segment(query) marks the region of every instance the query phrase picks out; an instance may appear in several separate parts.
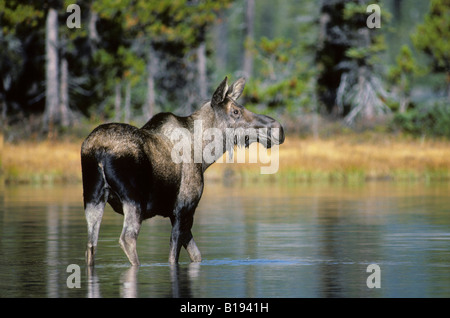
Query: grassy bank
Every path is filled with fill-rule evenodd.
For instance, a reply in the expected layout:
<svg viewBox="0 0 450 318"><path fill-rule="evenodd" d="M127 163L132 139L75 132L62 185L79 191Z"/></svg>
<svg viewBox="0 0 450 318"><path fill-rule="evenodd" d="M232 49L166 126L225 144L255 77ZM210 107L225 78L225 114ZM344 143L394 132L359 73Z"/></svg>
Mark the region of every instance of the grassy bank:
<svg viewBox="0 0 450 318"><path fill-rule="evenodd" d="M3 178L6 183L49 183L72 182L77 182L81 181L81 175L80 152L81 141L77 142L71 141L46 141L40 142L23 141L13 144L5 143L3 147L2 159L3 169Z"/></svg>
<svg viewBox="0 0 450 318"><path fill-rule="evenodd" d="M450 180L450 140L427 140L387 135L363 134L361 135L339 136L332 139L313 139L287 138L285 144L281 145L279 151L279 171L272 175L260 175L260 165L239 164L235 166L230 174L246 180L254 180L260 182L264 180L313 182L318 181L343 182L363 182L369 180L386 180L401 181L424 180ZM229 167L222 165L213 165L211 169L226 171ZM221 174L216 172L216 176Z"/></svg>
<svg viewBox="0 0 450 318"><path fill-rule="evenodd" d="M360 182L368 180L450 180L450 140L415 139L381 134L364 134L362 135L339 136L332 139L321 139L288 137L285 143L279 149L279 168L276 174L260 175L260 168L268 164L214 164L207 171L206 178L210 180L238 180L263 182L268 181L303 181ZM24 141L14 144L4 143L0 161L2 163L3 177L6 183L46 183L81 182L80 150L81 140L76 141L48 141L38 142Z"/></svg>

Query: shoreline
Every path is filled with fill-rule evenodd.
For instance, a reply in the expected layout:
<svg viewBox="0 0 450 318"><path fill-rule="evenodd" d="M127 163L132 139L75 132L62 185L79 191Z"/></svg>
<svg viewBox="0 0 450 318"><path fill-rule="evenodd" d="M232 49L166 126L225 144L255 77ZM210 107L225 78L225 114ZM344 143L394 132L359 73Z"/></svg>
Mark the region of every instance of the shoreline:
<svg viewBox="0 0 450 318"><path fill-rule="evenodd" d="M205 173L205 181L210 182L355 182L378 181L450 181L450 140L422 139L382 134L352 134L320 139L293 137L287 137L285 143L279 147L279 163L277 172L273 174L260 175L261 167L268 166L261 163L234 163L230 164L218 163L212 164ZM23 141L14 144L4 143L0 160L2 171L1 177L6 185L13 184L81 183L80 149L82 140L60 141L41 141L41 142Z"/></svg>

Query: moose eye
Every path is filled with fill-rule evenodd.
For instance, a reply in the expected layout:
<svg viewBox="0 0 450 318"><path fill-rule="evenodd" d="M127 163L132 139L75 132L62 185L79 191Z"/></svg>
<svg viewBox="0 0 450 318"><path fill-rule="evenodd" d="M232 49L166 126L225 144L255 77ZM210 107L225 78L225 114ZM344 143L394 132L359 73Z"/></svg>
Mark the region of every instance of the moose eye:
<svg viewBox="0 0 450 318"><path fill-rule="evenodd" d="M239 113L239 112L236 108L234 111L233 109L233 114L236 115L240 114Z"/></svg>

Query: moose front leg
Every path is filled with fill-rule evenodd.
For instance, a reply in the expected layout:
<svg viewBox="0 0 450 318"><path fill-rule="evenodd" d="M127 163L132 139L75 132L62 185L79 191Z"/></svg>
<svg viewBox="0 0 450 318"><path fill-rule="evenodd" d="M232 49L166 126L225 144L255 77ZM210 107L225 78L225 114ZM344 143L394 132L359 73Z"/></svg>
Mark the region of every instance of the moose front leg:
<svg viewBox="0 0 450 318"><path fill-rule="evenodd" d="M182 246L184 246L187 251L192 262L201 262L201 254L193 238L191 231L192 226L193 222L193 216L187 216L179 218L181 217L171 217L172 227L172 232L171 237L169 259L169 263L174 264L178 263L179 255Z"/></svg>
<svg viewBox="0 0 450 318"><path fill-rule="evenodd" d="M178 263L179 255L181 247L180 236L180 223L178 219L175 219L171 218L172 224L172 229L170 242L169 263L172 264L176 264Z"/></svg>
<svg viewBox="0 0 450 318"><path fill-rule="evenodd" d="M201 259L201 254L191 234L191 238L188 243L183 245L186 249L189 255L192 262L201 262L202 258Z"/></svg>

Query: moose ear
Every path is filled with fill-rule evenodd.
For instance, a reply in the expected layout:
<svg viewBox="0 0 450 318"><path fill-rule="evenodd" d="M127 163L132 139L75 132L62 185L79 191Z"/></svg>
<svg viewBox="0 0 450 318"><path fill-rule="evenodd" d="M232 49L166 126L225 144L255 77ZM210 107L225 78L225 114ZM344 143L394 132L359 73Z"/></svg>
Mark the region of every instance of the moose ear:
<svg viewBox="0 0 450 318"><path fill-rule="evenodd" d="M225 77L223 81L221 83L217 88L212 97L211 101L211 105L217 105L221 103L225 98L226 94L228 90L227 77Z"/></svg>
<svg viewBox="0 0 450 318"><path fill-rule="evenodd" d="M246 80L244 79L246 78L241 78L232 84L227 93L227 95L233 99L233 100L237 100L241 95L244 89Z"/></svg>

